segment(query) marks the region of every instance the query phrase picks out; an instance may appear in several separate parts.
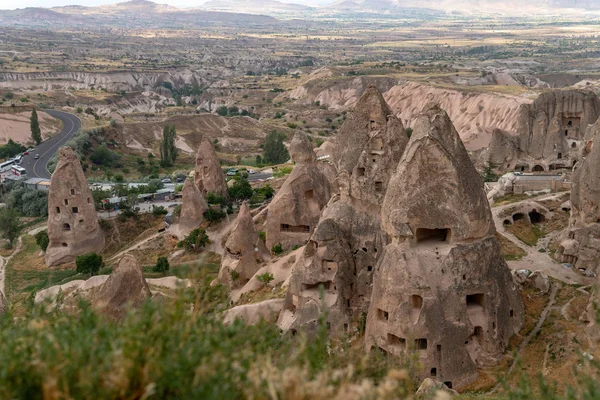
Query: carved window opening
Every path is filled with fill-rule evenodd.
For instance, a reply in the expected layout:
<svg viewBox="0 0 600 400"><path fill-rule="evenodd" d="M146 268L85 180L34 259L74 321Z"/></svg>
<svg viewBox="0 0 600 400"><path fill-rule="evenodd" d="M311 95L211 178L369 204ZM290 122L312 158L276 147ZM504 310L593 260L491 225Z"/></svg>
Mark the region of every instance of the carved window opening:
<svg viewBox="0 0 600 400"><path fill-rule="evenodd" d="M451 235L451 229L447 228L435 229L417 228L416 233L416 239L417 243L430 242L449 242Z"/></svg>
<svg viewBox="0 0 600 400"><path fill-rule="evenodd" d="M389 345L404 348L406 347L406 339L402 338L388 332L387 337L387 342Z"/></svg>
<svg viewBox="0 0 600 400"><path fill-rule="evenodd" d="M445 385L450 389L452 389L452 382L450 381L445 381L444 384Z"/></svg>
<svg viewBox="0 0 600 400"><path fill-rule="evenodd" d="M75 195L76 193L75 189L70 189L71 195Z"/></svg>
<svg viewBox="0 0 600 400"><path fill-rule="evenodd" d="M420 339L415 339L414 344L415 342L415 349L420 350L426 350L427 348L427 339L425 338L418 338Z"/></svg>
<svg viewBox="0 0 600 400"><path fill-rule="evenodd" d="M68 205L69 203L68 204L68 199L64 199L64 205Z"/></svg>
<svg viewBox="0 0 600 400"><path fill-rule="evenodd" d="M562 153L559 152L557 155L557 159L562 159Z"/></svg>
<svg viewBox="0 0 600 400"><path fill-rule="evenodd" d="M388 312L381 309L378 309L377 312L378 319L381 321L388 321L389 319L389 314Z"/></svg>
<svg viewBox="0 0 600 400"><path fill-rule="evenodd" d="M57 206L56 209L56 213L59 214L61 213L60 209L61 208Z"/></svg>
<svg viewBox="0 0 600 400"><path fill-rule="evenodd" d="M431 368L430 372L430 376L435 377L437 376L437 369L435 368Z"/></svg>
<svg viewBox="0 0 600 400"><path fill-rule="evenodd" d="M281 224L280 227L280 231L284 232L301 233L310 233L310 226L306 225L293 226L288 224Z"/></svg>
<svg viewBox="0 0 600 400"><path fill-rule="evenodd" d="M84 220L82 219L80 219L79 222L79 224L84 224Z"/></svg>
<svg viewBox="0 0 600 400"><path fill-rule="evenodd" d="M365 175L365 168L359 167L361 168L357 168L357 174L360 178L361 177Z"/></svg>
<svg viewBox="0 0 600 400"><path fill-rule="evenodd" d="M376 181L375 184L375 190L377 193L381 193L383 190L383 182L379 181Z"/></svg>
<svg viewBox="0 0 600 400"><path fill-rule="evenodd" d="M91 204L91 199L89 196L87 199L87 203L90 204Z"/></svg>
<svg viewBox="0 0 600 400"><path fill-rule="evenodd" d="M72 212L75 214L79 213L78 212L78 207L72 207Z"/></svg>
<svg viewBox="0 0 600 400"><path fill-rule="evenodd" d="M528 214L531 222L533 224L539 224L545 221L545 216L534 209Z"/></svg>
<svg viewBox="0 0 600 400"><path fill-rule="evenodd" d="M485 295L482 293L477 293L475 294L467 295L466 298L467 308L470 309L483 309L485 305Z"/></svg>
<svg viewBox="0 0 600 400"><path fill-rule="evenodd" d="M68 247L67 243L64 243L63 241L62 246L63 247Z"/></svg>
<svg viewBox="0 0 600 400"><path fill-rule="evenodd" d="M66 223L64 223L63 226L63 230L66 231L70 231L71 229L70 224Z"/></svg>

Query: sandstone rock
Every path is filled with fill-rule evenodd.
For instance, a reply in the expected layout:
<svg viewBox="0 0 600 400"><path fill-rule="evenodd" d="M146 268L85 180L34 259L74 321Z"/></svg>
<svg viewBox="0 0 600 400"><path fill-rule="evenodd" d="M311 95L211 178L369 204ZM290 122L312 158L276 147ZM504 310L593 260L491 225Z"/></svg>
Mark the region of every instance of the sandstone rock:
<svg viewBox="0 0 600 400"><path fill-rule="evenodd" d="M49 243L44 260L48 266L54 266L73 261L77 256L92 252L99 252L104 246L104 235L99 225L94 202L82 168L77 156L71 148L65 147L59 149L59 158L57 166L52 176L48 199L48 227Z"/></svg>
<svg viewBox="0 0 600 400"><path fill-rule="evenodd" d="M367 312L371 293L371 286L374 269L379 253L388 241L380 226L379 211L391 175L401 157L408 139L402 123L394 116L376 88L370 87L360 99L355 109L343 125L337 137L333 160L338 170L336 181L340 193L334 196L323 211L319 223L297 263L290 279L290 285L283 311L278 322L283 329L309 328L314 325L322 311L322 303L328 307L328 323L334 333L348 331L358 325L360 316ZM320 298L320 287L324 290L324 299Z"/></svg>
<svg viewBox="0 0 600 400"><path fill-rule="evenodd" d="M199 189L203 196L205 196L210 192L224 196L228 196L227 184L219 162L209 138L205 135L202 139L201 143L196 155L196 164L194 182Z"/></svg>
<svg viewBox="0 0 600 400"><path fill-rule="evenodd" d="M102 286L93 302L93 307L113 318L118 319L123 317L129 307L136 308L141 306L146 299L149 299L152 295L147 283L142 274L142 270L135 257L130 254L125 254L119 261L111 274Z"/></svg>
<svg viewBox="0 0 600 400"><path fill-rule="evenodd" d="M590 128L589 135L590 139L586 145L585 158L578 166L572 177L571 202L571 210L567 237L562 241L558 251L564 262L572 264L576 270L582 268L587 272L600 273L598 266L600 262L600 120Z"/></svg>
<svg viewBox="0 0 600 400"><path fill-rule="evenodd" d="M483 151L482 157L484 161L496 166L504 167L504 163L509 167L516 164L520 155L518 144L518 138L507 132L497 129L493 129L491 140L487 149Z"/></svg>
<svg viewBox="0 0 600 400"><path fill-rule="evenodd" d="M245 201L241 206L237 217L231 228L231 233L226 242L224 248L224 253L219 274L219 280L223 283L237 287L242 286L252 278L254 274L258 271L263 263L270 258L270 254L255 228L251 214Z"/></svg>
<svg viewBox="0 0 600 400"><path fill-rule="evenodd" d="M520 295L502 255L489 206L480 177L471 162L464 146L446 113L434 105L416 119L411 139L392 178L381 209L382 223L392 240L385 248L376 266L371 300L367 320L365 342L367 348L377 348L392 355L400 355L414 350L424 368L422 378L434 376L454 388L459 388L477 379L478 367L497 363L511 338L522 326L523 306Z"/></svg>
<svg viewBox="0 0 600 400"><path fill-rule="evenodd" d="M209 207L199 189L191 179L187 179L184 184L182 191L182 201L180 217L178 224L178 236L186 236L193 230L199 227L203 220L203 214L207 211Z"/></svg>
<svg viewBox="0 0 600 400"><path fill-rule="evenodd" d="M425 378L419 387L415 394L417 398L422 399L441 399L452 398L457 392L453 390L443 383L430 378Z"/></svg>
<svg viewBox="0 0 600 400"><path fill-rule="evenodd" d="M275 321L283 305L283 299L272 299L261 302L233 307L225 312L223 322L225 324L231 324L237 319L242 319L247 325L254 325L262 320L271 321Z"/></svg>
<svg viewBox="0 0 600 400"><path fill-rule="evenodd" d="M543 293L547 293L550 289L551 284L549 279L547 275L540 271L534 271L528 278L525 283L527 285L535 288L539 290Z"/></svg>
<svg viewBox="0 0 600 400"><path fill-rule="evenodd" d="M291 173L270 204L268 214L266 226L266 244L269 249L279 243L286 249L305 244L318 223L320 215L332 195L332 184L317 163L315 153L305 135L300 133L295 135L290 147L290 153L292 158L296 163Z"/></svg>

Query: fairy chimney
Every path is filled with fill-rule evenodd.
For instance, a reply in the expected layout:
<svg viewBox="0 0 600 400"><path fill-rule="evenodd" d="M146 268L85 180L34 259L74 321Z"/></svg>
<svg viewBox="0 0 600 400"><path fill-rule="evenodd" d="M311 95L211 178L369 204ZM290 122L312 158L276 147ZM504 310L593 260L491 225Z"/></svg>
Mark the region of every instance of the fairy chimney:
<svg viewBox="0 0 600 400"><path fill-rule="evenodd" d="M59 149L59 160L51 179L51 183L48 198L48 227L49 243L45 256L45 261L48 266L54 266L74 261L77 256L92 252L99 252L104 246L104 234L100 228L93 199L85 176L77 156L71 148L65 147Z"/></svg>
<svg viewBox="0 0 600 400"><path fill-rule="evenodd" d="M194 182L199 189L203 196L205 196L209 193L213 193L218 195L227 196L228 194L226 180L215 152L207 136L203 136L201 143L196 155L196 164L194 178Z"/></svg>
<svg viewBox="0 0 600 400"><path fill-rule="evenodd" d="M231 233L225 244L224 252L219 273L219 280L223 283L236 287L242 286L249 281L260 268L262 263L270 258L270 254L255 228L251 213L246 202L243 202L237 217L231 228Z"/></svg>
<svg viewBox="0 0 600 400"><path fill-rule="evenodd" d="M339 194L334 195L323 211L317 226L295 267L284 307L278 322L283 329L309 328L315 324L322 312L320 299L315 297L321 287L325 289L328 307L328 321L333 333L356 328L360 323L360 316L368 311L374 268L383 248L387 243L387 237L380 224L380 207L388 187L388 182L400 159L408 140L402 122L395 117L376 87L369 87L357 104L355 109L343 125L337 137L333 160L339 170L335 181L339 187Z"/></svg>
<svg viewBox="0 0 600 400"><path fill-rule="evenodd" d="M478 378L478 367L493 365L499 361L512 335L518 333L523 321L523 306L519 292L503 258L483 184L447 114L437 106L432 106L416 119L412 137L392 178L382 206L381 220L392 242L384 248L374 271L373 289L367 320L365 342L367 349L375 348L391 355L399 356L414 351L423 367L421 378L434 377L451 387L460 388Z"/></svg>
<svg viewBox="0 0 600 400"><path fill-rule="evenodd" d="M184 184L182 191L182 201L180 217L177 228L177 232L179 236L186 236L193 230L199 227L203 220L203 214L208 210L209 206L198 188L194 183L192 179L187 179Z"/></svg>
<svg viewBox="0 0 600 400"><path fill-rule="evenodd" d="M318 223L322 211L331 197L332 193L332 184L327 176L317 161L315 154L310 143L304 134L299 133L294 136L290 148L291 157L296 163L291 173L269 205L268 216L266 226L266 240L267 248L271 248L280 243L285 250L297 246L304 245L309 238Z"/></svg>

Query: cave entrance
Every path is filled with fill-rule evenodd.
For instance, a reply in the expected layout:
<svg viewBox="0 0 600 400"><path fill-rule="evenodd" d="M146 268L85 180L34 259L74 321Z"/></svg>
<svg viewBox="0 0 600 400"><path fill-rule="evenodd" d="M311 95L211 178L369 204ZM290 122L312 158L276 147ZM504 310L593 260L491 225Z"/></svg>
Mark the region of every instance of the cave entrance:
<svg viewBox="0 0 600 400"><path fill-rule="evenodd" d="M530 222L533 224L539 224L545 221L545 216L534 209L528 214L530 219Z"/></svg>
<svg viewBox="0 0 600 400"><path fill-rule="evenodd" d="M434 242L449 242L451 235L451 229L447 228L435 229L417 228L416 233L416 239L417 243Z"/></svg>

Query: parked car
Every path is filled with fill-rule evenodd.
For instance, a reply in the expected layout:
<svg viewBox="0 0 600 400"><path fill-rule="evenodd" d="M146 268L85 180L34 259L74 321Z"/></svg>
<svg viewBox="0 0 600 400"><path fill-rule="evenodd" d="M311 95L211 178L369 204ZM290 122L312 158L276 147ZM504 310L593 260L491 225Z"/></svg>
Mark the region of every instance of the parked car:
<svg viewBox="0 0 600 400"><path fill-rule="evenodd" d="M186 178L184 177L178 177L176 180L177 183L181 183L185 181Z"/></svg>
<svg viewBox="0 0 600 400"><path fill-rule="evenodd" d="M249 169L248 172L250 174L254 174L257 172L255 170L251 169Z"/></svg>
<svg viewBox="0 0 600 400"><path fill-rule="evenodd" d="M29 155L30 154L29 151L26 151L22 154L25 156Z"/></svg>
<svg viewBox="0 0 600 400"><path fill-rule="evenodd" d="M34 159L39 159L40 155L39 157L39 154L35 154Z"/></svg>
<svg viewBox="0 0 600 400"><path fill-rule="evenodd" d="M171 183L171 179L169 178L164 178L162 181L162 183Z"/></svg>

